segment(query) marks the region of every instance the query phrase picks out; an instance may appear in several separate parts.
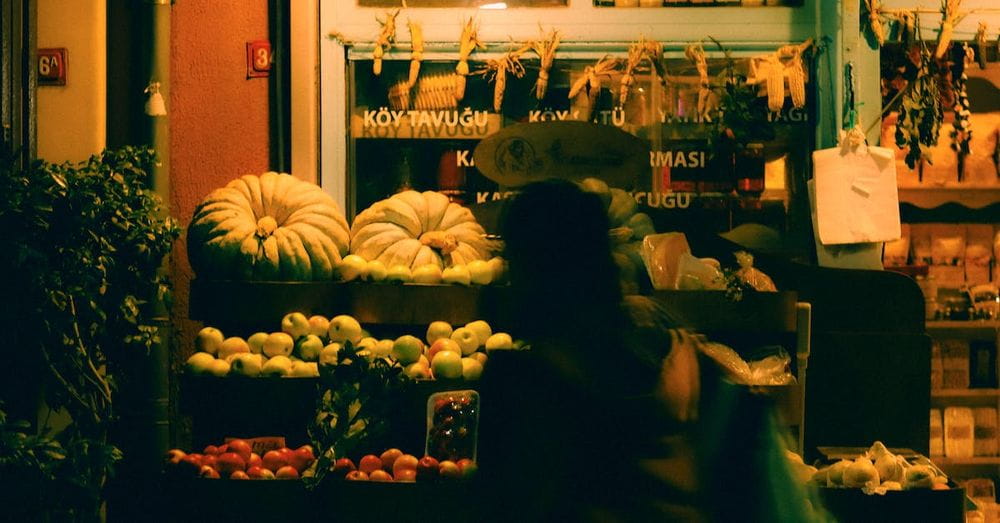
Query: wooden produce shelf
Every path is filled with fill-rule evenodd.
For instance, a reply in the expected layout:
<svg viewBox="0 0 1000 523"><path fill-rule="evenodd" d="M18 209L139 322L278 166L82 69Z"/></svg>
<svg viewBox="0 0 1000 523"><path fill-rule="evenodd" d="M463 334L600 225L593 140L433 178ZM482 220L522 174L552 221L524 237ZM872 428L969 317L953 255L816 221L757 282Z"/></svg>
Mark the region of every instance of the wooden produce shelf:
<svg viewBox="0 0 1000 523"><path fill-rule="evenodd" d="M966 207L975 209L987 206L1000 200L1000 186L995 185L983 186L977 186L961 185L963 186L925 187L901 187L897 190L900 203L907 203L925 209L929 209L950 203L958 203Z"/></svg>
<svg viewBox="0 0 1000 523"><path fill-rule="evenodd" d="M970 321L928 321L926 324L926 333L932 337L940 339L957 339L979 341L996 341L1000 330L1000 322L996 321L990 321L972 320Z"/></svg>
<svg viewBox="0 0 1000 523"><path fill-rule="evenodd" d="M980 456L968 458L958 458L939 456L935 457L929 457L933 463L940 466L996 466L1000 465L1000 457L992 456Z"/></svg>

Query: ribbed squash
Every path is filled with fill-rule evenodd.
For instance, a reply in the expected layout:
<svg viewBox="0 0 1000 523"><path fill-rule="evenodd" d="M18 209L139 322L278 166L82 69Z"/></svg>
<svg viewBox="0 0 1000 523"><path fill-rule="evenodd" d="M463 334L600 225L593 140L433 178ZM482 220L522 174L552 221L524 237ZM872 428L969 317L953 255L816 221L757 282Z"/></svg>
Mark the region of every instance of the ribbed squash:
<svg viewBox="0 0 1000 523"><path fill-rule="evenodd" d="M630 194L619 188L610 188L601 179L587 178L580 182L581 188L599 196L606 207L610 225L609 233L615 261L619 266L623 289L626 294L635 294L650 286L644 263L639 253L642 240L645 236L656 232L650 216L638 211L637 203Z"/></svg>
<svg viewBox="0 0 1000 523"><path fill-rule="evenodd" d="M419 192L412 190L407 190L375 203L356 216L351 228L351 253L356 254L368 261L378 260L387 267L401 265L413 268L428 264L446 267L489 258L494 244L485 238L485 231L468 208L449 201L446 195L432 191Z"/></svg>
<svg viewBox="0 0 1000 523"><path fill-rule="evenodd" d="M299 281L332 279L336 265L349 250L350 236L348 224L338 204L317 185L297 179L287 174L268 172L259 176L245 175L210 193L196 208L187 233L188 257L197 276L215 279Z"/></svg>

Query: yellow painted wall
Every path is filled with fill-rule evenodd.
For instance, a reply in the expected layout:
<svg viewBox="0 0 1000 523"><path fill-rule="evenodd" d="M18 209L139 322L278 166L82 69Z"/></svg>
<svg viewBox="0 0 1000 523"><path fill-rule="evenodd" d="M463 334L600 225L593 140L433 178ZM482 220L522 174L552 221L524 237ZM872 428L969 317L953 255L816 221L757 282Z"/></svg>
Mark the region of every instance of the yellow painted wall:
<svg viewBox="0 0 1000 523"><path fill-rule="evenodd" d="M106 95L107 91L106 72L106 0L38 0L38 25L37 44L38 48L63 47L67 49L67 80L65 86L39 86L37 96L37 153L39 157L52 162L82 161L106 146Z"/></svg>

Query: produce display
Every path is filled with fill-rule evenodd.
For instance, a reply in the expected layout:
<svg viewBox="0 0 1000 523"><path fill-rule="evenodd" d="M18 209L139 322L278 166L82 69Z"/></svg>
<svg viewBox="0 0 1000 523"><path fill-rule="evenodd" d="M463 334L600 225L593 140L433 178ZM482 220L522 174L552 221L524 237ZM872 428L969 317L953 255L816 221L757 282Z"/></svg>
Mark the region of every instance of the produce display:
<svg viewBox="0 0 1000 523"><path fill-rule="evenodd" d="M179 477L198 477L210 479L298 479L308 474L308 470L315 460L311 445L304 445L295 449L284 447L268 450L261 455L253 451L251 443L243 439L232 439L221 445L209 445L200 453L186 453L179 449L172 449L167 452L165 459L166 473Z"/></svg>
<svg viewBox="0 0 1000 523"><path fill-rule="evenodd" d="M339 271L341 278L347 281L363 276L372 281L386 280L403 282L434 283L489 284L502 274L503 261L490 255L498 248L497 242L487 239L485 231L468 208L452 202L443 194L432 191L419 192L407 190L375 203L357 215L351 227L350 251L353 256L348 256Z"/></svg>
<svg viewBox="0 0 1000 523"><path fill-rule="evenodd" d="M297 179L287 174L268 172L259 176L245 175L212 192L197 206L187 232L188 257L192 267L199 277L223 280L268 280L291 281L330 280L334 275L334 270L350 247L350 230L342 211L336 202L317 185Z"/></svg>
<svg viewBox="0 0 1000 523"><path fill-rule="evenodd" d="M475 460L465 458L455 461L443 460L427 455L419 459L415 455L403 453L399 448L389 448L379 455L368 454L361 457L356 464L353 460L347 457L337 458L330 466L330 473L334 478L353 481L403 482L452 480L472 477L479 471Z"/></svg>
<svg viewBox="0 0 1000 523"><path fill-rule="evenodd" d="M925 489L950 489L947 476L927 458L921 456L909 458L890 452L881 442L875 442L868 450L853 459L843 459L817 470L808 466L798 468L799 475L811 485L823 487L848 488L859 488L870 494L883 494L887 491L896 490Z"/></svg>
<svg viewBox="0 0 1000 523"><path fill-rule="evenodd" d="M451 461L474 460L476 453L479 407L479 397L477 392L470 390L463 391L451 391L434 394L428 399L428 426L425 452Z"/></svg>
<svg viewBox="0 0 1000 523"><path fill-rule="evenodd" d="M609 233L613 251L613 257L620 270L623 289L627 294L636 294L641 289L649 286L645 266L640 254L643 239L646 235L655 234L654 225L649 215L638 211L637 203L633 197L622 189L609 187L604 181L596 178L588 178L579 182L582 188L599 196L606 207L611 229Z"/></svg>
<svg viewBox="0 0 1000 523"><path fill-rule="evenodd" d="M358 349L358 354L370 359L383 358L391 364L401 366L405 375L413 379L455 379L478 380L488 357L485 351L511 349L519 346L508 333L494 332L488 322L480 319L456 328L444 321L431 322L423 339L412 335L404 335L394 339L377 339L369 335L355 318L349 315L337 315L330 319L320 315L307 316L300 312L291 312L282 318L279 332L257 332L245 339L238 336L225 337L219 328L208 326L201 329L195 339L196 352L186 361L186 371L194 375L258 377L319 377L321 366L334 366L342 363L341 351L346 343Z"/></svg>

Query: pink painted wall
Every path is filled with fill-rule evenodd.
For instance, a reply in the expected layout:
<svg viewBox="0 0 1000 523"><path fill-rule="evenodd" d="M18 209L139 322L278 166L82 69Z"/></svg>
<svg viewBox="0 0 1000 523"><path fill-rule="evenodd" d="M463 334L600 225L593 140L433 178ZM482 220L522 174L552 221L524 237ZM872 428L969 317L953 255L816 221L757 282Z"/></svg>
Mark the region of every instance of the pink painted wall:
<svg viewBox="0 0 1000 523"><path fill-rule="evenodd" d="M195 207L210 191L243 174L266 172L269 166L268 82L266 78L247 79L245 43L249 41L268 38L268 0L226 0L209 2L178 2L172 7L170 116L171 192L171 213L185 230L190 221ZM192 273L186 254L186 238L182 236L172 256L172 274L174 285L174 366L182 362L193 350L194 335L202 325L187 318L189 286Z"/></svg>

